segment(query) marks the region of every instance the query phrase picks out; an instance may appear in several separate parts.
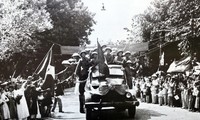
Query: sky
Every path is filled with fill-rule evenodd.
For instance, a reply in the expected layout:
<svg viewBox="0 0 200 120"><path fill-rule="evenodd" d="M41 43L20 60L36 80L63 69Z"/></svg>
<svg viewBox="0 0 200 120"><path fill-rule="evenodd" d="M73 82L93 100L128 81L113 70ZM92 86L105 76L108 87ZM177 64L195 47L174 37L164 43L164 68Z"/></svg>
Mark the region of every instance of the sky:
<svg viewBox="0 0 200 120"><path fill-rule="evenodd" d="M127 32L122 28L126 28L126 27L130 28L132 21L133 16L137 14L143 13L144 11L148 6L152 0L82 0L82 1L86 7L87 6L90 11L96 14L95 15L94 19L97 23L93 27L94 31L92 33L89 37L90 41L91 41L91 45L95 45L97 40L102 44L105 44L110 41L116 42L118 40L125 40L127 37ZM102 11L102 3L104 4L105 10L106 11Z"/></svg>

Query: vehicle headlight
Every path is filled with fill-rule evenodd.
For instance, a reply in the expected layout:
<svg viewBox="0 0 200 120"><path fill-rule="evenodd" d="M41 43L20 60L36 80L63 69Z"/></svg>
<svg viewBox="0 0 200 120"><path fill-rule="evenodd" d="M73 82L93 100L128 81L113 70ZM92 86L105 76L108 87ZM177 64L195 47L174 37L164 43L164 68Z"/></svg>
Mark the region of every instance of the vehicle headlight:
<svg viewBox="0 0 200 120"><path fill-rule="evenodd" d="M100 86L99 89L99 91L103 91L108 89L108 86L106 85L102 86Z"/></svg>
<svg viewBox="0 0 200 120"><path fill-rule="evenodd" d="M128 99L132 97L132 94L129 92L126 93L126 98L128 98Z"/></svg>
<svg viewBox="0 0 200 120"><path fill-rule="evenodd" d="M97 88L99 87L99 83L98 80L93 80L91 83L92 87L96 89Z"/></svg>

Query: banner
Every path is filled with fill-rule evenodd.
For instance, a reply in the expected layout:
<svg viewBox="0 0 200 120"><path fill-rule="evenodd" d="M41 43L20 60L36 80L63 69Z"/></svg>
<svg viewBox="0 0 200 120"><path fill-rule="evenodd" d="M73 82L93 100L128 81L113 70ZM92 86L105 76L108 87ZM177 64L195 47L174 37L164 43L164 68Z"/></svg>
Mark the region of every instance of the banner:
<svg viewBox="0 0 200 120"><path fill-rule="evenodd" d="M129 43L122 45L107 45L107 46L112 48L113 49L113 53L114 52L118 50L120 50L129 51L133 53L134 52L148 51L149 49L149 42L143 42L141 43L130 43L129 45ZM97 45L91 46L82 47L78 46L62 46L60 47L61 51L61 54L72 55L74 53L78 53L83 50L93 50L98 47L98 43Z"/></svg>
<svg viewBox="0 0 200 120"><path fill-rule="evenodd" d="M149 49L149 42L143 42L141 43L131 43L127 45L126 46L124 49L124 51L139 52L144 51L148 51ZM119 47L118 49L120 49ZM124 47L124 46L123 45L123 47Z"/></svg>
<svg viewBox="0 0 200 120"><path fill-rule="evenodd" d="M184 72L190 69L191 65L190 66L191 57L190 56L185 58L184 58L178 61L173 61L169 67L167 71L168 73L175 72Z"/></svg>
<svg viewBox="0 0 200 120"><path fill-rule="evenodd" d="M61 51L61 54L72 55L74 53L78 53L86 48L78 46L62 46L60 47Z"/></svg>

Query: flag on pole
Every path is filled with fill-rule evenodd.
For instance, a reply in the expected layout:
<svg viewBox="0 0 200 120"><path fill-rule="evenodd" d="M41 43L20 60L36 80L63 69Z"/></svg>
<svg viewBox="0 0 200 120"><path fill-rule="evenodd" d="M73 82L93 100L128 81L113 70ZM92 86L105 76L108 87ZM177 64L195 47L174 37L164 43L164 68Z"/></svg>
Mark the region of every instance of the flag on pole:
<svg viewBox="0 0 200 120"><path fill-rule="evenodd" d="M104 53L101 46L97 40L97 55L98 53L97 59L98 59L100 63L105 63L105 60Z"/></svg>
<svg viewBox="0 0 200 120"><path fill-rule="evenodd" d="M55 67L49 64L47 68L46 75L45 76L49 75L53 75L52 76L55 80Z"/></svg>
<svg viewBox="0 0 200 120"><path fill-rule="evenodd" d="M97 57L98 63L98 67L97 65L99 74L100 76L100 74L105 76L109 75L109 71L106 60L105 59L104 53L101 46L97 40L97 48L98 46L97 51L97 55L98 53Z"/></svg>
<svg viewBox="0 0 200 120"><path fill-rule="evenodd" d="M52 46L49 50L45 56L42 61L37 68L34 73L38 75L44 79L46 78L47 74L51 74L54 79L55 79L55 67L51 65L52 61L52 50L53 44Z"/></svg>
<svg viewBox="0 0 200 120"><path fill-rule="evenodd" d="M163 52L160 59L160 65L163 66L164 66L164 52Z"/></svg>

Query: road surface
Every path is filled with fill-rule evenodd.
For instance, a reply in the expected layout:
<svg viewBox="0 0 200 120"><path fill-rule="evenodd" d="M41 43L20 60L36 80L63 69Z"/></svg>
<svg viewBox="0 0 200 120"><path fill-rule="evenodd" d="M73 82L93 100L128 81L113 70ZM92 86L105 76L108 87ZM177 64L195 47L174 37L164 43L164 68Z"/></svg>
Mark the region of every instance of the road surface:
<svg viewBox="0 0 200 120"><path fill-rule="evenodd" d="M200 113L196 112L187 112L189 111L184 109L178 108L174 108L166 106L161 106L153 104L140 103L140 106L135 109L137 109L135 117L133 120L196 120L200 120ZM62 99L63 103L63 111L66 113L59 113L57 107L54 113L52 113L52 117L50 118L46 118L46 120L71 120L85 120L85 114L83 114L79 113L79 108L78 95L75 95L73 91L74 91L74 88L70 88L65 90L65 94ZM102 112L101 117L102 120L131 120L133 119L128 118L127 112L117 112L113 110L106 110Z"/></svg>

